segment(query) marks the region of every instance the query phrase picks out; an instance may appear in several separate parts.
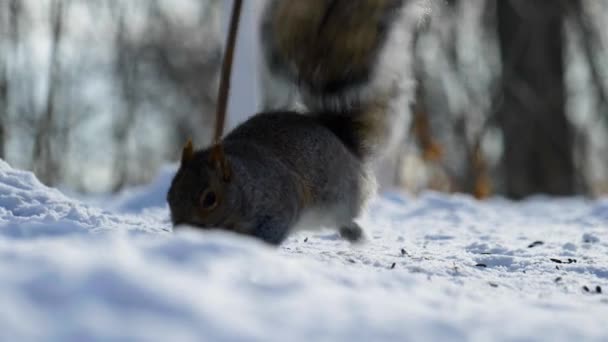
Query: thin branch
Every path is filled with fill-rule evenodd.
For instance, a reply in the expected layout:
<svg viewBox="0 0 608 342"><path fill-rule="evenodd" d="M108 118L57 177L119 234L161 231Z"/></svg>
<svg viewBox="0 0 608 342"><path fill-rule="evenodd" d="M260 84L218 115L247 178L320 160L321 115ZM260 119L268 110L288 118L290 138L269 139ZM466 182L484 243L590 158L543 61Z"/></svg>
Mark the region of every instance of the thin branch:
<svg viewBox="0 0 608 342"><path fill-rule="evenodd" d="M225 49L225 53L223 61L216 113L216 123L214 137L214 143L219 142L223 134L230 90L230 85L234 55L240 20L240 15L242 7L242 0L234 0L229 31Z"/></svg>

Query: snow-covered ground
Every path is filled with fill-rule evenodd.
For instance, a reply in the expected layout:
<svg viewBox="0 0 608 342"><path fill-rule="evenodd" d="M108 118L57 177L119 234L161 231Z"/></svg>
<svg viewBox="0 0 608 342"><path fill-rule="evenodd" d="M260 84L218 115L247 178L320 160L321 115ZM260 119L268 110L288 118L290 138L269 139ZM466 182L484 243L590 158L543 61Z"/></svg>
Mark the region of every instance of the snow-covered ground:
<svg viewBox="0 0 608 342"><path fill-rule="evenodd" d="M0 160L0 341L47 340L93 341L111 340L208 341L218 340L297 341L335 340L340 341L521 341L608 341L608 201L563 200L539 198L518 204L498 199L481 203L470 198L429 193L417 198L392 192L375 200L362 223L367 229L368 242L352 247L331 232L296 235L278 250L246 238L220 233L172 232L163 198L173 171L168 166L155 184L89 205L40 184L32 174L14 169Z"/></svg>

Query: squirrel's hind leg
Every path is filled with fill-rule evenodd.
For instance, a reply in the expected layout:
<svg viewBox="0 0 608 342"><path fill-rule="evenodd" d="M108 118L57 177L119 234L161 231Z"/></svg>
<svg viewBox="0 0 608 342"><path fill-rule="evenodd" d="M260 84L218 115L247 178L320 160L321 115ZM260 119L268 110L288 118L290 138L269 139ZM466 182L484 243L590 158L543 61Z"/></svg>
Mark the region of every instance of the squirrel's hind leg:
<svg viewBox="0 0 608 342"><path fill-rule="evenodd" d="M354 243L362 241L364 234L362 229L357 223L353 222L350 223L350 224L343 226L342 225L339 229L340 236L346 240L347 240L352 243Z"/></svg>

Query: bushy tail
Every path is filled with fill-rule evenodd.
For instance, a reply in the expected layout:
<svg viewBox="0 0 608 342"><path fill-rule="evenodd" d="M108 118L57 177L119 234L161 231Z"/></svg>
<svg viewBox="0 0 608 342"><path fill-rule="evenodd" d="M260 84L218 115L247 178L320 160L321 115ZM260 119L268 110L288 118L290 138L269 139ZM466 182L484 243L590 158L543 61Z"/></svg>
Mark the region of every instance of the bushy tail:
<svg viewBox="0 0 608 342"><path fill-rule="evenodd" d="M406 122L397 122L406 115L394 115L395 112L390 109L388 100L382 100L376 102L352 108L346 111L337 112L326 111L318 112L314 112L325 125L328 128L359 158L363 160L368 161L380 156L384 155L383 150L395 144L389 140L400 134L396 134L396 129L391 125L395 124L405 127Z"/></svg>
<svg viewBox="0 0 608 342"><path fill-rule="evenodd" d="M414 92L410 50L412 34L421 16L420 12L412 9L412 2L425 1L382 0L271 0L264 15L262 23L262 40L267 68L274 77L296 85L300 94L300 99L307 109L322 116L327 125L358 155L365 158L386 154L398 143L409 125L410 117L409 104Z"/></svg>

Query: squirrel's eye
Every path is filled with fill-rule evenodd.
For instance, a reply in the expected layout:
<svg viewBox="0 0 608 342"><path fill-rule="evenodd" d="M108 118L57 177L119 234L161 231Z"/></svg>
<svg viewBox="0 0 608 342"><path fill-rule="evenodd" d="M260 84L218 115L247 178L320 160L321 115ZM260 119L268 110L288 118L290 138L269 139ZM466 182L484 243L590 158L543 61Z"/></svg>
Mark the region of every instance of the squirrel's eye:
<svg viewBox="0 0 608 342"><path fill-rule="evenodd" d="M215 208L217 206L218 202L217 196L215 192L211 190L206 190L202 195L200 199L200 204L203 210L211 210Z"/></svg>

